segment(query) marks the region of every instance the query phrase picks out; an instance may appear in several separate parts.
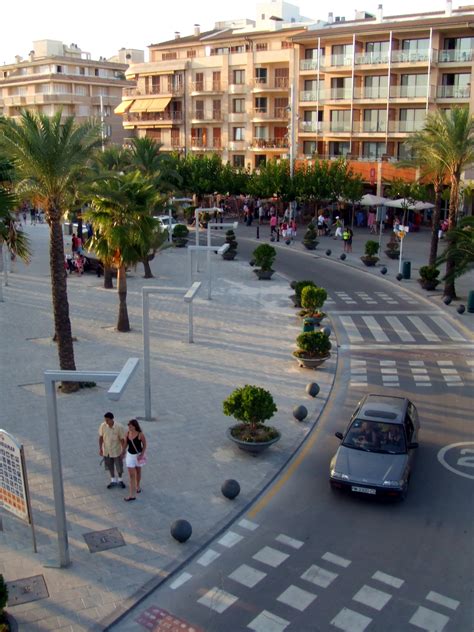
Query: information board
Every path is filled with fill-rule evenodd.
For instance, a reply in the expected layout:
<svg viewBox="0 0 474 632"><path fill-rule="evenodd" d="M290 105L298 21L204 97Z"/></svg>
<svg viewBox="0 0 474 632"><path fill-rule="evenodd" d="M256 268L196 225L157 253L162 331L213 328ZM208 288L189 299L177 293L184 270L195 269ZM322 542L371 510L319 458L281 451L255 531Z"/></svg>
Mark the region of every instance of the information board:
<svg viewBox="0 0 474 632"><path fill-rule="evenodd" d="M27 492L27 484L22 445L11 435L5 431L0 429L0 507L31 524L31 518L29 508L29 502Z"/></svg>

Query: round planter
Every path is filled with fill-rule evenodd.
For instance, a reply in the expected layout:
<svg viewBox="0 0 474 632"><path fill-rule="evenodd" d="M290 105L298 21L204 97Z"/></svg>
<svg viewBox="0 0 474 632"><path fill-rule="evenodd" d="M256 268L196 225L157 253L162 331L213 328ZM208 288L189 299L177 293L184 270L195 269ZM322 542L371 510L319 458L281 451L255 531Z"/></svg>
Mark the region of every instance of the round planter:
<svg viewBox="0 0 474 632"><path fill-rule="evenodd" d="M315 250L317 245L317 242L315 242L303 241L303 244L306 249L311 250Z"/></svg>
<svg viewBox="0 0 474 632"><path fill-rule="evenodd" d="M231 441L237 445L239 449L255 456L259 454L278 441L281 437L281 433L278 432L278 436L268 441L264 442L256 442L254 443L250 442L242 441L233 436L231 431L235 427L237 427L241 424L236 424L238 425L228 428L226 435L231 439Z"/></svg>
<svg viewBox="0 0 474 632"><path fill-rule="evenodd" d="M185 247L188 241L188 239L184 238L173 238L173 242L174 246L178 248L182 248Z"/></svg>
<svg viewBox="0 0 474 632"><path fill-rule="evenodd" d="M273 274L274 274L274 270L269 270L255 269L254 271L257 276L259 280L270 280Z"/></svg>
<svg viewBox="0 0 474 632"><path fill-rule="evenodd" d="M4 609L4 616L3 620L0 621L0 625L6 623L8 627L6 628L11 632L18 632L19 628L18 624L15 618L10 614L6 611Z"/></svg>
<svg viewBox="0 0 474 632"><path fill-rule="evenodd" d="M222 258L225 260L233 260L235 257L237 253L236 250L229 250L222 254Z"/></svg>
<svg viewBox="0 0 474 632"><path fill-rule="evenodd" d="M326 360L330 358L329 352L327 355L322 357L316 358L310 358L298 357L294 355L293 356L297 361L300 367L311 369L315 369L322 365Z"/></svg>
<svg viewBox="0 0 474 632"><path fill-rule="evenodd" d="M293 303L295 308L297 308L301 309L301 305L299 300L297 298L296 294L290 295L290 299Z"/></svg>
<svg viewBox="0 0 474 632"><path fill-rule="evenodd" d="M436 289L437 287L440 282L439 280L432 280L418 279L418 281L423 289L429 291L437 290Z"/></svg>
<svg viewBox="0 0 474 632"><path fill-rule="evenodd" d="M400 253L400 251L386 250L385 253L388 258L393 259L399 259Z"/></svg>
<svg viewBox="0 0 474 632"><path fill-rule="evenodd" d="M362 256L361 259L366 266L370 267L375 266L379 259L380 258L376 257Z"/></svg>

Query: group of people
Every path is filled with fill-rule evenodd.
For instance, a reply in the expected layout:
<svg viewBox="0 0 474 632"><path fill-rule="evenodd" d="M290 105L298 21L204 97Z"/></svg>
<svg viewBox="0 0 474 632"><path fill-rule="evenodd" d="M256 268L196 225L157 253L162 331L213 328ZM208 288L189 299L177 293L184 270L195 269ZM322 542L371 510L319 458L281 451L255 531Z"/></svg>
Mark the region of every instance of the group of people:
<svg viewBox="0 0 474 632"><path fill-rule="evenodd" d="M84 272L85 260L83 249L83 243L82 238L73 233L72 237L71 246L71 255L65 254L65 272L71 274L75 273L81 276Z"/></svg>
<svg viewBox="0 0 474 632"><path fill-rule="evenodd" d="M104 419L99 428L99 455L103 458L105 466L110 475L110 481L106 488L110 489L117 487L125 490L126 486L123 480L123 461L128 470L129 482L129 494L124 497L124 501L129 502L136 500L136 495L142 493L142 468L146 462L147 441L137 420L133 419L129 420L127 430L121 425L116 423L112 412L105 412Z"/></svg>
<svg viewBox="0 0 474 632"><path fill-rule="evenodd" d="M340 216L336 216L333 224L330 227L328 215L327 217L321 209L317 218L317 227L319 236L327 236L331 235L331 229L333 226L335 230L332 238L336 240L341 239L343 242L343 246L344 252L352 252L352 243L354 234L352 228L349 226L344 226L344 223Z"/></svg>

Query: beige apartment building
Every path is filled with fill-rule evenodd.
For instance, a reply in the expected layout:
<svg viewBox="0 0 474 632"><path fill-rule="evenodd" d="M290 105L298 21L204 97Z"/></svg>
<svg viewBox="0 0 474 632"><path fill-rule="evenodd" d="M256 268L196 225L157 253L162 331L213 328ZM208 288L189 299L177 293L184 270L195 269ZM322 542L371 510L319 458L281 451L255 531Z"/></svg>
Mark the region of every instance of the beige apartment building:
<svg viewBox="0 0 474 632"><path fill-rule="evenodd" d="M150 136L162 143L164 150L198 154L216 152L235 166L254 168L273 158L289 158L293 161L346 156L367 182L380 185L381 181L396 176L414 177L414 172L395 170L394 163L405 156L403 143L410 133L422 128L427 113L435 109L464 105L473 109L474 104L472 91L474 6L453 10L449 1L444 11L422 14L384 17L380 6L377 16L359 12L351 22L329 15L326 22L309 22L284 14L287 3L272 1L258 5L257 22L247 21L217 23L213 30L201 33L197 24L193 34L150 46L150 62L131 66L126 73L127 77L136 81L136 87L124 90L124 99L116 111L123 114L123 124L129 135Z"/></svg>
<svg viewBox="0 0 474 632"><path fill-rule="evenodd" d="M52 115L61 110L64 116L75 116L80 123L93 117L101 121L104 139L114 143L123 143L125 135L121 117L115 114L114 110L122 100L122 90L131 84L125 78L125 72L130 63L143 61L144 56L143 51L121 49L113 61L102 58L93 61L89 53L84 52L75 44L66 47L62 42L51 40L41 40L33 42L33 49L25 61L17 55L15 63L0 65L0 114L9 117L18 116L21 109L30 109Z"/></svg>

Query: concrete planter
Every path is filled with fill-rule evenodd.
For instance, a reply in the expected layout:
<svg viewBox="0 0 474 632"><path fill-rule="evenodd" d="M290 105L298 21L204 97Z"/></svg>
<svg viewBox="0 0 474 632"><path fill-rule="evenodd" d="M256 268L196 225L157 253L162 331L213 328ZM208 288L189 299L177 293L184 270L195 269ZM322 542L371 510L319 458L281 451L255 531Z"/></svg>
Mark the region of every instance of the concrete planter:
<svg viewBox="0 0 474 632"><path fill-rule="evenodd" d="M303 241L303 244L306 249L311 250L315 250L318 242L316 241Z"/></svg>
<svg viewBox="0 0 474 632"><path fill-rule="evenodd" d="M423 289L429 291L437 290L436 289L439 284L440 282L438 279L432 280L423 279L419 278L418 281Z"/></svg>
<svg viewBox="0 0 474 632"><path fill-rule="evenodd" d="M180 248L186 247L188 240L187 238L174 238L173 236L173 240L172 240L175 247Z"/></svg>
<svg viewBox="0 0 474 632"><path fill-rule="evenodd" d="M379 258L377 257L365 256L361 256L361 259L364 264L369 267L375 266L379 260Z"/></svg>
<svg viewBox="0 0 474 632"><path fill-rule="evenodd" d="M385 253L388 258L393 259L399 259L400 253L400 251L396 250L385 250Z"/></svg>
<svg viewBox="0 0 474 632"><path fill-rule="evenodd" d="M241 426L238 424L227 429L227 434L228 438L241 450L255 456L259 454L275 443L281 439L281 434L277 431L279 435L269 441L263 442L250 442L242 441L232 435L232 429Z"/></svg>
<svg viewBox="0 0 474 632"><path fill-rule="evenodd" d="M316 369L323 364L326 360L330 358L329 352L326 356L315 358L310 358L300 357L293 355L300 367L310 369Z"/></svg>
<svg viewBox="0 0 474 632"><path fill-rule="evenodd" d="M238 251L231 249L222 254L222 258L225 260L233 260L235 257Z"/></svg>
<svg viewBox="0 0 474 632"><path fill-rule="evenodd" d="M274 274L274 270L270 270L254 269L254 271L257 276L259 280L270 280L273 274Z"/></svg>

